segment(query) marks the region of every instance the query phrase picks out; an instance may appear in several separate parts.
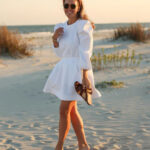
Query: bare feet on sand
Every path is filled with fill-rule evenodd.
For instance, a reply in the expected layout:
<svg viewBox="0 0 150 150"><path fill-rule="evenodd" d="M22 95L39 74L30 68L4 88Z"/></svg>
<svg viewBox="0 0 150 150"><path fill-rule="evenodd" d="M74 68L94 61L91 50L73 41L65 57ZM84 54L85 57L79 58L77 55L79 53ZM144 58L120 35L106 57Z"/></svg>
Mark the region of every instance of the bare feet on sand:
<svg viewBox="0 0 150 150"><path fill-rule="evenodd" d="M57 145L55 149L56 150L64 150L62 146Z"/></svg>
<svg viewBox="0 0 150 150"><path fill-rule="evenodd" d="M87 145L83 145L85 146L79 147L79 150L90 150L90 147Z"/></svg>
<svg viewBox="0 0 150 150"><path fill-rule="evenodd" d="M57 148L54 150L65 150L63 148L61 149Z"/></svg>

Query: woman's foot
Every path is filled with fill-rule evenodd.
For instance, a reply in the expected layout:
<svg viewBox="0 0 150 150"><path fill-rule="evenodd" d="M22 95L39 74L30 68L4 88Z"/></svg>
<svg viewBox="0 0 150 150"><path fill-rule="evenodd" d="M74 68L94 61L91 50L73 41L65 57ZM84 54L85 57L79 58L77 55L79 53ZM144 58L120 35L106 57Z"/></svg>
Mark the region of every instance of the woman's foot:
<svg viewBox="0 0 150 150"><path fill-rule="evenodd" d="M80 145L79 150L90 150L90 147L86 144L85 146L85 144L81 146Z"/></svg>
<svg viewBox="0 0 150 150"><path fill-rule="evenodd" d="M63 150L65 149L61 148L56 147L55 150Z"/></svg>
<svg viewBox="0 0 150 150"><path fill-rule="evenodd" d="M57 150L64 150L62 145L61 147L60 144L57 144L56 148L54 149Z"/></svg>

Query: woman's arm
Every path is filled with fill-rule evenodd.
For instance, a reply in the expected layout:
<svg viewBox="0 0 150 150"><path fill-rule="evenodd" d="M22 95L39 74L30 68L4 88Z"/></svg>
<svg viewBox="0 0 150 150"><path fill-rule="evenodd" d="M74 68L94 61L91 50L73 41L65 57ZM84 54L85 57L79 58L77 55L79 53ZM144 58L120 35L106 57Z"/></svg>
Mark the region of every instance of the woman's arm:
<svg viewBox="0 0 150 150"><path fill-rule="evenodd" d="M87 78L88 76L87 77L88 73L88 70L87 69L83 69L83 78Z"/></svg>
<svg viewBox="0 0 150 150"><path fill-rule="evenodd" d="M86 20L83 20L81 23L81 24L78 30L79 44L79 52L80 60L79 58L80 62L80 67L82 70L82 83L84 87L89 88L91 87L91 85L88 75L88 71L92 69L92 66L90 58L92 56L93 42L93 29L90 22Z"/></svg>
<svg viewBox="0 0 150 150"><path fill-rule="evenodd" d="M54 34L52 37L53 44L55 48L59 47L59 41L58 43L57 38L55 38Z"/></svg>
<svg viewBox="0 0 150 150"><path fill-rule="evenodd" d="M91 88L91 83L88 77L88 70L86 69L81 70L83 71L82 81L83 87L84 88Z"/></svg>
<svg viewBox="0 0 150 150"><path fill-rule="evenodd" d="M62 27L61 27L57 29L56 30L52 37L53 44L55 48L59 47L59 42L57 41L58 37L63 35L64 32Z"/></svg>
<svg viewBox="0 0 150 150"><path fill-rule="evenodd" d="M92 66L90 58L92 56L93 42L93 30L90 22L86 20L82 20L84 21L81 21L80 27L78 29L79 45L79 54L80 68L85 70L89 70L92 69Z"/></svg>

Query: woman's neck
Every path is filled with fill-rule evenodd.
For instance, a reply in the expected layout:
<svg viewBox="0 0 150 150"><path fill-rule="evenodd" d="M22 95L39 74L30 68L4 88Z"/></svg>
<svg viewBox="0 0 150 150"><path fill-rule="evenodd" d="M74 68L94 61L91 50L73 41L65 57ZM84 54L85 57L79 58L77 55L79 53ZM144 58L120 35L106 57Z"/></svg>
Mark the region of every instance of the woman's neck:
<svg viewBox="0 0 150 150"><path fill-rule="evenodd" d="M68 25L72 24L78 20L78 18L71 18L73 19L69 19L67 23L68 23Z"/></svg>

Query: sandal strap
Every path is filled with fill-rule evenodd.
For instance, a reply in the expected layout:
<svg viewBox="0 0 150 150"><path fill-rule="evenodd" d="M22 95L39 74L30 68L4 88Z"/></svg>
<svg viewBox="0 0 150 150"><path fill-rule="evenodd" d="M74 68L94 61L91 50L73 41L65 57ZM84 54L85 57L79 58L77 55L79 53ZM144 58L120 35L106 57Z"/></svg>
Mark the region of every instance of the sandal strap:
<svg viewBox="0 0 150 150"><path fill-rule="evenodd" d="M92 88L87 88L87 92L91 94L92 94Z"/></svg>

